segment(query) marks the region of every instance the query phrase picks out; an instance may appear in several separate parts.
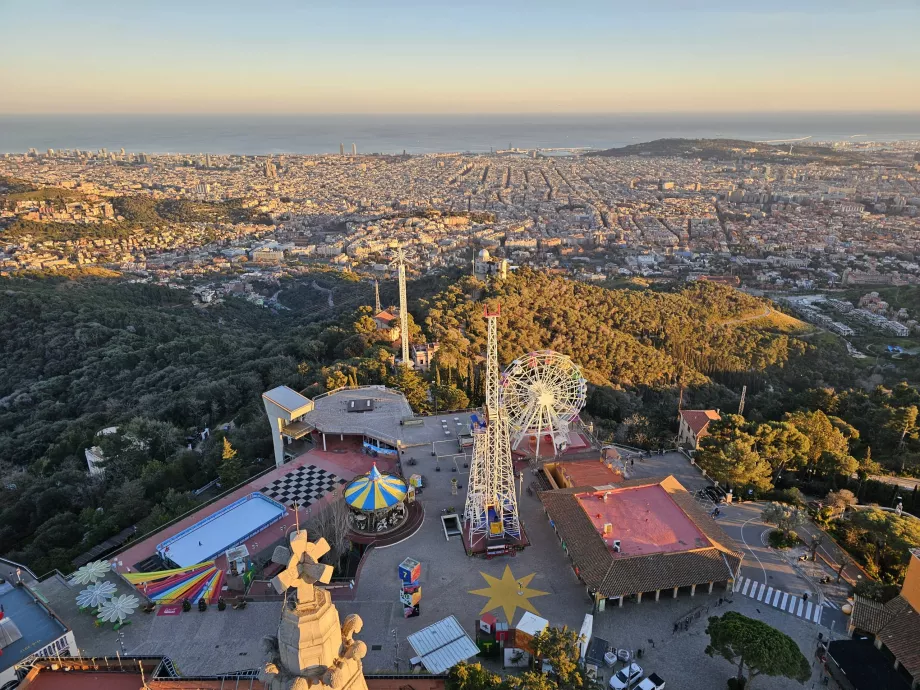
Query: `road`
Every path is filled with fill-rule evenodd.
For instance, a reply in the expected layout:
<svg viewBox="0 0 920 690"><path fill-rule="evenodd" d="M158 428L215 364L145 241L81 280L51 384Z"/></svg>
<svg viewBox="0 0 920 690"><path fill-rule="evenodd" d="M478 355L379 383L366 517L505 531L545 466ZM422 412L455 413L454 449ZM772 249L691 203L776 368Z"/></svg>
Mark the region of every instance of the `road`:
<svg viewBox="0 0 920 690"><path fill-rule="evenodd" d="M828 596L816 580L807 576L783 554L767 545L767 536L773 528L760 520L763 503L745 503L721 506L722 515L717 519L722 528L742 547L744 554L739 582L746 585L734 596L748 596L768 606L795 599L803 601L803 610L806 604L802 598L807 592L810 603L824 605L819 624L838 633L846 629L846 616L839 610L845 600L840 596Z"/></svg>
<svg viewBox="0 0 920 690"><path fill-rule="evenodd" d="M771 315L774 311L769 307L765 307L762 312L744 316L722 322L720 325L725 326L735 325L741 323L767 317Z"/></svg>
<svg viewBox="0 0 920 690"><path fill-rule="evenodd" d="M335 306L333 300L333 290L319 286L314 279L311 285L314 289L323 292L327 294L328 301L328 305L330 308Z"/></svg>

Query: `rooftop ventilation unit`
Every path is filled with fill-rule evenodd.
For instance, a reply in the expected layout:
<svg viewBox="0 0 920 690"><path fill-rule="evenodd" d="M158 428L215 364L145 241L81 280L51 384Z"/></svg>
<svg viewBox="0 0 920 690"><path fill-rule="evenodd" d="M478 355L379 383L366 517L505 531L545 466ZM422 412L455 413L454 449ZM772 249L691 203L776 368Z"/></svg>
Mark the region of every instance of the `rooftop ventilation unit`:
<svg viewBox="0 0 920 690"><path fill-rule="evenodd" d="M616 539L618 540L614 540L613 545L613 549L615 553L617 553L621 552L621 540Z"/></svg>
<svg viewBox="0 0 920 690"><path fill-rule="evenodd" d="M362 400L350 400L347 404L347 412L363 412L372 411L374 408L374 401L370 399L364 399Z"/></svg>

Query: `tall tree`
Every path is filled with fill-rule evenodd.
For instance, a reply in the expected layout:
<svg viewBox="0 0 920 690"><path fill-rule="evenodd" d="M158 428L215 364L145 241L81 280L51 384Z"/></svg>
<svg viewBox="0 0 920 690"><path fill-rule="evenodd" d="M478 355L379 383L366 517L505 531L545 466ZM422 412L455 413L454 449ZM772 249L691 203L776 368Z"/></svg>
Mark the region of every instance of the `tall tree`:
<svg viewBox="0 0 920 690"><path fill-rule="evenodd" d="M246 472L238 456L237 452L232 446L228 438L224 436L222 445L221 460L219 467L219 474L222 487L228 489L235 486L241 482L246 478Z"/></svg>
<svg viewBox="0 0 920 690"><path fill-rule="evenodd" d="M772 467L755 449L756 438L745 432L736 430L732 439L724 443L714 439L710 441L708 437L704 438L696 457L696 462L721 484L732 487L751 486L765 491L772 488Z"/></svg>
<svg viewBox="0 0 920 690"><path fill-rule="evenodd" d="M739 687L744 681L747 669L747 688L751 686L755 678L761 675L786 677L803 683L812 675L809 664L797 645L790 637L766 624L731 610L720 617L709 617L706 632L711 640L705 651L710 656L719 655L737 666L737 679Z"/></svg>
<svg viewBox="0 0 920 690"><path fill-rule="evenodd" d="M580 653L578 633L565 627L560 628L548 627L533 637L532 647L536 656L547 661L551 666L561 688L580 688L584 681L579 665Z"/></svg>

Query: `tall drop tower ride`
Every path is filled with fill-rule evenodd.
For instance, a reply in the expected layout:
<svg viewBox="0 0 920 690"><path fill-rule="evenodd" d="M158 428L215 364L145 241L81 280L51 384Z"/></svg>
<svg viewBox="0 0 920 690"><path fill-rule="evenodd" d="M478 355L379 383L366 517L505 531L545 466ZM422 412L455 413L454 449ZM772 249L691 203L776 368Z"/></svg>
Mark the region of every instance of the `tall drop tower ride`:
<svg viewBox="0 0 920 690"><path fill-rule="evenodd" d="M498 365L497 346L497 320L500 314L500 308L492 311L487 307L485 311L487 326L487 360L485 390L485 427L474 430L474 445L464 517L469 533L469 541L471 548L478 539L484 538L488 541L517 540L521 538L521 531L514 480L514 473L509 436L508 416L500 401L499 392L501 382Z"/></svg>

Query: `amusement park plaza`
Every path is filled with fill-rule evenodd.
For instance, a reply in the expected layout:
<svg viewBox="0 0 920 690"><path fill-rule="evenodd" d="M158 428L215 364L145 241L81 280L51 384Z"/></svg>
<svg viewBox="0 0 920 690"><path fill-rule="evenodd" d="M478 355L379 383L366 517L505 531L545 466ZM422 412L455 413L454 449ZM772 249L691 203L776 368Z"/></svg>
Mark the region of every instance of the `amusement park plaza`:
<svg viewBox="0 0 920 690"><path fill-rule="evenodd" d="M649 456L631 449L600 445L578 417L585 385L576 366L545 351L515 364L542 374L500 375L492 366L493 390L484 409L416 417L400 392L380 386L343 388L312 399L282 385L262 395L275 443L275 466L193 513L65 576L56 572L39 580L21 569L0 587L0 601L18 591L26 603L8 615L21 634L0 656L0 683L30 674L21 688L79 687L53 684L55 667L42 657L80 657L55 666L99 675L130 663L155 688L281 688L282 678L302 677L321 687L400 688L410 676L413 689L442 687L449 666L470 658L500 671L529 663L529 639L547 625L582 631L584 662L604 680L618 669L603 658L606 651L643 655L645 669L678 678L685 655L699 657L694 676L674 686L703 689L725 674L724 663L705 656L705 612L718 607L746 612L752 602L731 596L742 558L740 547L713 521L696 492L709 483L681 451ZM559 395L545 381L572 380L573 409L560 411ZM530 401L523 425L507 403L516 395ZM332 641L317 638L340 614L346 620ZM677 621L695 620L695 628L675 637ZM804 625L789 634L807 640L814 630ZM282 661L265 665L272 648ZM363 620L358 644L350 636Z"/></svg>

